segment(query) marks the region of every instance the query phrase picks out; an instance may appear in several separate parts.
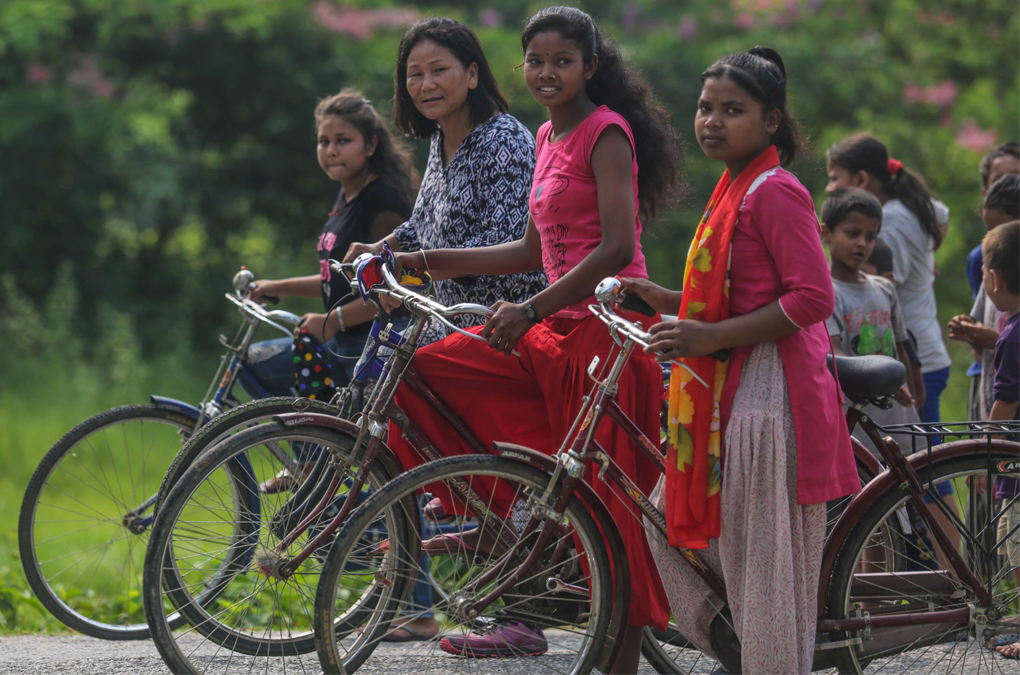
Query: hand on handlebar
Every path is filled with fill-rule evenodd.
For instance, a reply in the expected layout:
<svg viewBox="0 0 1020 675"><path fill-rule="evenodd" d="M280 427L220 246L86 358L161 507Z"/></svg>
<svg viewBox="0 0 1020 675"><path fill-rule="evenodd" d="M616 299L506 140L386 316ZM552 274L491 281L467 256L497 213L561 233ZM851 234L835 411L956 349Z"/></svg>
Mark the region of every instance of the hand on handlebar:
<svg viewBox="0 0 1020 675"><path fill-rule="evenodd" d="M335 316L335 312L331 312L329 315L321 313L309 313L302 316L301 323L297 325L293 331L296 338L300 329L304 329L317 340L325 343L334 337L339 331L339 323Z"/></svg>
<svg viewBox="0 0 1020 675"><path fill-rule="evenodd" d="M361 243L356 243L351 244L342 262L345 263L353 262L358 256L366 252L372 255L377 255L382 252L383 247L381 242L373 244Z"/></svg>
<svg viewBox="0 0 1020 675"><path fill-rule="evenodd" d="M661 314L676 314L680 305L681 292L668 289L658 285L647 279L633 278L620 278L623 288L626 293L638 296L656 311Z"/></svg>
<svg viewBox="0 0 1020 675"><path fill-rule="evenodd" d="M711 354L718 349L718 340L715 336L716 325L693 320L663 321L651 327L648 331L650 335L649 346L643 351L654 356L658 362L666 362L684 357L695 357Z"/></svg>
<svg viewBox="0 0 1020 675"><path fill-rule="evenodd" d="M401 252L394 253L394 263L392 271L394 277L399 280L404 268L408 268L425 269L424 259L420 251L411 253Z"/></svg>
<svg viewBox="0 0 1020 675"><path fill-rule="evenodd" d="M272 280L261 280L252 282L249 294L249 298L254 302L261 304L272 301L273 302L278 301L283 295L280 290L278 281Z"/></svg>
<svg viewBox="0 0 1020 675"><path fill-rule="evenodd" d="M524 305L501 301L497 301L492 307L495 313L486 322L481 332L481 336L487 339L490 347L507 355L511 354L516 344L535 324L526 317Z"/></svg>

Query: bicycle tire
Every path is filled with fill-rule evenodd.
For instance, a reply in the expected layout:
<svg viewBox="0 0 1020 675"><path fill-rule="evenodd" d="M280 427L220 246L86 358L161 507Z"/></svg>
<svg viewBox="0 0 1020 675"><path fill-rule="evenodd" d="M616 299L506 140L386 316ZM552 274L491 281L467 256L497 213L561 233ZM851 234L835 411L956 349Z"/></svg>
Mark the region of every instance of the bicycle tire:
<svg viewBox="0 0 1020 675"><path fill-rule="evenodd" d="M881 530L882 523L897 522L896 514L909 497L905 485L899 484L875 498L843 542L834 567L827 605L827 618L842 619L851 616L851 605L855 603L866 611L876 607L892 613L898 607L905 611L923 611L934 607L947 608L965 607L967 598L956 594L965 588L953 572L935 573L945 580L942 589L916 577L909 582L899 596L884 599L880 593L892 594L898 590L888 579L869 579L862 575L858 580L858 591L853 591L853 582L863 563L875 566L874 555L866 556L865 551L871 541L873 550L889 535ZM832 642L862 638L861 648L846 646L832 650L833 658L841 673L862 673L874 661L880 659L882 672L899 673L893 660L901 657L905 673L926 660L916 649L927 648L936 650L930 673L935 673L940 660L945 663L946 672L973 672L974 662L966 659L991 661L995 655L969 638L962 642L971 627L952 624L920 624L916 637L909 627L833 632L829 637ZM922 484L935 483L987 471L991 463L1017 459L1015 454L1000 450L990 451L975 447L972 452L943 460L920 468L918 472ZM949 652L950 658L940 654L938 650ZM895 564L892 569L898 573L902 568ZM891 645L884 651L880 651L883 644ZM905 609L912 604L918 609ZM898 643L914 638L906 644Z"/></svg>
<svg viewBox="0 0 1020 675"><path fill-rule="evenodd" d="M233 432L239 431L255 423L268 420L277 415L298 412L318 413L336 415L339 410L325 402L305 398L301 399L292 396L260 399L249 402L214 417L196 431L173 460L160 486L154 507L157 511L171 489L197 458L203 452Z"/></svg>
<svg viewBox="0 0 1020 675"><path fill-rule="evenodd" d="M671 623L664 632L656 630L651 627L645 626L642 644L642 655L652 668L661 675L672 675L683 672L677 666L673 658L667 650L671 646L675 645L681 648L686 648L691 645L680 633L675 625Z"/></svg>
<svg viewBox="0 0 1020 675"><path fill-rule="evenodd" d="M219 652L232 653L225 666L247 672L252 669L251 659L300 658L314 649L314 637L306 631L288 631L277 639L272 627L283 611L279 604L281 593L294 591L286 582L259 584L260 573L248 565L261 547L260 540L267 535L259 524L266 516L264 510L268 495L258 494L262 511L254 515L249 509L230 514L235 528L224 535L223 561L209 567L211 577L189 584L174 555L175 548L183 547L181 532L189 527L186 521L177 526L190 501L197 498L202 486L224 469L231 485L242 485L250 497L260 478L251 475L255 461L247 468L239 467L240 460L269 440L296 439L339 450L334 456L343 456L349 461L355 438L338 431L313 426L287 427L275 422L265 422L225 438L200 455L170 490L155 522L144 568L143 599L153 639L165 663L175 673L210 672ZM263 602L274 602L267 629L259 637L257 629L248 630L244 622L249 619L248 609L231 610L237 603L226 590L229 585L240 585L243 593L250 579L256 579L249 606ZM192 628L175 635L162 610L164 594ZM214 588L217 597L224 593L227 610L205 601L205 596L190 592L191 587ZM376 462L371 469L369 484L379 487L390 478L382 462ZM228 511L249 501L234 496ZM303 571L317 564L311 556L299 569ZM264 591L272 596L269 600L255 595ZM203 523L203 535L214 526ZM306 609L310 625L311 605L310 601ZM237 522L249 524L238 528ZM208 649L198 649L208 643Z"/></svg>
<svg viewBox="0 0 1020 675"><path fill-rule="evenodd" d="M127 573L127 567L134 567L134 537L144 544L149 535L149 529L133 534L122 521L120 527L110 526L110 531L128 531L128 550L122 578L128 585L126 601L114 603L112 612L127 611L126 621L100 620L99 610L105 601L100 595L91 613L87 607L95 597L88 588L108 552L120 539L111 539L101 557L94 562L95 568L81 589L61 590L56 578L88 558L94 545L82 550L82 558L59 572L47 571L48 561L41 561L37 549L37 527L45 521L39 518L41 506L43 512L53 509L66 512L71 508L43 502L43 495L59 467L104 498L104 502L88 504L77 500L88 512L66 521L72 530L55 538L52 533L38 544L48 544L58 538L80 537L82 532L90 530L92 535L107 530L98 522L92 525L79 524L104 513L109 505L122 513L131 510L119 474L115 491L102 465L114 465L129 445L127 426L139 422L142 457L138 465L144 495L154 494L156 483L152 481L153 493L144 490L146 474L151 470L161 477L167 464L146 466L144 422L152 422L161 426L167 425L183 438L194 433L195 420L178 412L151 405L122 406L102 412L80 423L64 435L44 456L28 483L19 514L19 550L26 577L37 598L55 618L68 627L89 636L107 640L131 640L148 638L149 630L145 623L134 621L130 608L132 579L141 583L141 575ZM75 450L80 447L88 447L103 476L101 481ZM123 427L123 448L118 439L111 440L108 431L117 426ZM61 464L72 458L77 464L74 475ZM97 480L99 487L88 485L82 477L87 474ZM53 488L50 492L62 493L63 499L76 498L65 490ZM97 451L98 434L103 434L106 440ZM129 471L133 470L130 453L125 453ZM112 513L108 520L112 524L117 513ZM82 577L83 572L71 582L72 586ZM123 604L128 610L115 609ZM101 451L105 445L108 458ZM136 486L132 475L131 487ZM65 551L60 556L72 555Z"/></svg>
<svg viewBox="0 0 1020 675"><path fill-rule="evenodd" d="M471 485L475 477L503 480L505 485L517 484L532 494L540 494L549 484L550 474L519 461L488 455L466 455L430 462L400 475L367 500L346 521L326 562L316 596L315 626L316 644L321 666L326 673L352 673L369 658L406 600L418 573L419 529L412 525L400 547L394 548L391 538L386 556L396 550L406 552L395 566L384 558L384 577L355 570L350 574L370 577L370 585L393 589L381 602L358 615L345 612L348 630L364 625L353 649L345 655L340 652L338 641L343 635L333 630L338 624L336 616L337 592L342 573L358 561L358 547L365 532L380 512L405 512L409 523L418 519L417 506L408 504L408 499L428 485L472 477L466 484ZM588 561L585 580L589 612L569 607L569 613L588 620L575 655L560 658L570 659L570 664L555 672L588 673L600 656L612 613L613 593L609 555L603 544L602 527L616 527L613 523L599 523L576 496L571 496L564 513L573 532L563 537L577 537ZM531 602L550 603L550 593L543 591L529 599L524 594L529 592L523 581L507 595L515 599L502 607L536 621L541 616L531 608ZM429 670L409 664L413 658L431 658L436 650L426 645L403 663L404 667L414 670ZM450 611L457 596L444 589L446 622L455 622ZM475 615L466 626L473 628L490 618ZM479 565L479 554L475 551L466 564L472 570ZM429 577L435 590L438 563L434 559ZM455 572L449 577L458 581L478 577ZM546 626L551 629L562 620L559 616L551 616ZM530 657L516 662L526 672ZM534 576L525 578L542 588L546 587ZM511 503L519 503L526 498L521 494ZM494 612L495 603L482 612Z"/></svg>

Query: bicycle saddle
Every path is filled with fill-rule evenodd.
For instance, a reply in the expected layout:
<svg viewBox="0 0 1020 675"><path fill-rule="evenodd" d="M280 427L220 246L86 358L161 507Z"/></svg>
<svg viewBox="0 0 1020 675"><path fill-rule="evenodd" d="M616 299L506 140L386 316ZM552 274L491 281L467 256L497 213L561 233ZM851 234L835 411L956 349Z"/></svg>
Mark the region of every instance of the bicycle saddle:
<svg viewBox="0 0 1020 675"><path fill-rule="evenodd" d="M906 383L906 369L900 361L886 356L874 355L852 357L827 355L826 359L828 368L837 379L844 393L853 401L860 402L889 396ZM834 370L833 357L836 361Z"/></svg>

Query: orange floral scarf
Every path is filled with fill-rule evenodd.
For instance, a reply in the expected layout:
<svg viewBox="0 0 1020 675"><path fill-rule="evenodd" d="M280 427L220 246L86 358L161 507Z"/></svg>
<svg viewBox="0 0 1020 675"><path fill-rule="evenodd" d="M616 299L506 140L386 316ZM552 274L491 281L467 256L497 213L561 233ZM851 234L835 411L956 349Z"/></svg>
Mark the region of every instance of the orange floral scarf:
<svg viewBox="0 0 1020 675"><path fill-rule="evenodd" d="M666 512L670 545L674 547L696 549L709 547L709 539L719 537L720 530L721 446L720 399L729 363L706 356L679 359L703 380L712 384L711 390L705 387L683 368L673 365L669 390L669 447L666 464ZM713 323L729 318L729 275L730 247L740 208L748 190L758 175L780 164L775 146L769 146L742 171L731 184L728 171L723 174L709 201L691 245L685 267L682 299L679 314L680 318Z"/></svg>

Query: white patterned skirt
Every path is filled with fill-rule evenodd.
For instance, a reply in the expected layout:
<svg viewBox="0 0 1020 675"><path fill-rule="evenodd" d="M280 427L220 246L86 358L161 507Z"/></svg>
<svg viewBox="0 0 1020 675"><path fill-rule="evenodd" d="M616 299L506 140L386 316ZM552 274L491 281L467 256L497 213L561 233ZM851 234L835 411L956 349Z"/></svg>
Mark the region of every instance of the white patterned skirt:
<svg viewBox="0 0 1020 675"><path fill-rule="evenodd" d="M744 364L725 434L721 499L721 535L708 549L697 552L698 556L724 579L735 630L740 639L744 674L810 673L814 653L818 582L825 534L825 504L801 505L797 503L797 446L782 362L774 341L757 345ZM709 641L709 625L723 604L661 535L646 524L649 541L679 631L705 653L714 657ZM652 495L652 502L664 510L664 483L661 479Z"/></svg>

